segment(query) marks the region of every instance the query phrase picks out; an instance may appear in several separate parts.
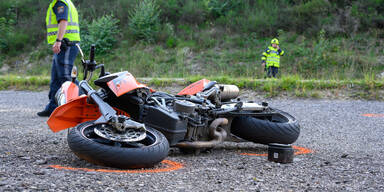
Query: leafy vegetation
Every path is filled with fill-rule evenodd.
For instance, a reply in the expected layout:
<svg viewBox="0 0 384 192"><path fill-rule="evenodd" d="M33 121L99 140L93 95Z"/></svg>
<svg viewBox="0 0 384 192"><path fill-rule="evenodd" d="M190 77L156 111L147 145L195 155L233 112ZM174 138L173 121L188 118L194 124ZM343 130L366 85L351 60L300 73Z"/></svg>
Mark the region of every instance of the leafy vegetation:
<svg viewBox="0 0 384 192"><path fill-rule="evenodd" d="M281 72L282 77L295 74L304 79L326 79L343 80L364 79L368 76L377 80L377 74L384 71L384 0L359 0L355 1L343 0L332 1L322 0L271 0L265 1L253 0L107 0L77 0L73 1L80 12L81 24L82 47L87 51L90 44L97 44L98 50L97 60L106 64L107 69L112 72L128 70L136 76L163 77L218 76L229 76L237 78L264 78L264 72L260 65L260 54L268 45L271 38L278 37L286 54L282 59ZM1 0L0 5L0 68L6 65L11 69L0 72L5 73L36 75L49 75L51 54L45 40L44 17L49 3L45 0Z"/></svg>
<svg viewBox="0 0 384 192"><path fill-rule="evenodd" d="M118 25L119 20L114 18L113 15L105 15L89 23L88 22L84 22L81 28L81 35L82 39L81 44L83 51L88 51L93 43L96 48L96 54L103 54L107 53L114 48L117 41L116 37L119 32Z"/></svg>
<svg viewBox="0 0 384 192"><path fill-rule="evenodd" d="M157 33L158 34L160 26L159 13L160 11L158 6L154 0L143 0L141 1L140 1L131 14L130 18L129 27L131 32L133 36L136 40L144 40L148 42L155 42L156 38Z"/></svg>

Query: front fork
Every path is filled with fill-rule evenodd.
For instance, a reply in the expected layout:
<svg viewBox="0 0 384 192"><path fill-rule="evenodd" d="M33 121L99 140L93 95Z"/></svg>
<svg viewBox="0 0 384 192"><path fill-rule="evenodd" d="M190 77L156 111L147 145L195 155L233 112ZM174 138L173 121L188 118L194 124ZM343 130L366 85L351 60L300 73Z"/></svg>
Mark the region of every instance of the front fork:
<svg viewBox="0 0 384 192"><path fill-rule="evenodd" d="M97 93L88 83L87 81L83 80L79 83L79 85L86 95L96 104L97 104L102 115L102 116L96 121L100 123L105 122L109 122L117 113L109 104L103 101L103 100Z"/></svg>
<svg viewBox="0 0 384 192"><path fill-rule="evenodd" d="M143 128L145 129L144 125L140 123L134 121L125 116L119 115L117 115L117 112L107 103L103 101L103 100L97 93L88 83L87 81L83 80L79 83L80 87L88 97L89 99L95 103L98 107L102 115L100 118L95 121L95 123L107 123L113 126L117 131L124 132L126 129L131 128L135 128L139 129Z"/></svg>

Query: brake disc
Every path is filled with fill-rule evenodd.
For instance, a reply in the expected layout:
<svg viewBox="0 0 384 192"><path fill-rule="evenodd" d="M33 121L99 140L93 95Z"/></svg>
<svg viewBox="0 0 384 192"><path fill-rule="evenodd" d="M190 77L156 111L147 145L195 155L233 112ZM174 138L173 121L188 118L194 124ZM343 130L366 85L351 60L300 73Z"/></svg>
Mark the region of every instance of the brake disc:
<svg viewBox="0 0 384 192"><path fill-rule="evenodd" d="M115 131L111 125L105 124L100 124L94 128L94 132L99 136L106 139L114 141L123 142L136 142L145 139L146 135L146 130L141 128L140 129L134 128L129 128L124 132L119 132Z"/></svg>

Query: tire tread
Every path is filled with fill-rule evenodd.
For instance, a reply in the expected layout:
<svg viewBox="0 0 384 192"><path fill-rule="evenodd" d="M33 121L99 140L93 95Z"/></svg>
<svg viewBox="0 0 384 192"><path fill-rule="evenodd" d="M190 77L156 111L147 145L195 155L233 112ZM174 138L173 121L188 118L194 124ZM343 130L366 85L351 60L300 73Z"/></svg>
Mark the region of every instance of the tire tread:
<svg viewBox="0 0 384 192"><path fill-rule="evenodd" d="M287 113L282 111L277 111L282 115L288 119L288 121L283 123L271 122L267 120L263 120L259 119L249 116L235 117L232 123L231 128L231 132L235 135L244 139L250 141L257 143L266 144L272 143L291 144L295 142L299 136L300 132L300 126L297 120L293 117Z"/></svg>

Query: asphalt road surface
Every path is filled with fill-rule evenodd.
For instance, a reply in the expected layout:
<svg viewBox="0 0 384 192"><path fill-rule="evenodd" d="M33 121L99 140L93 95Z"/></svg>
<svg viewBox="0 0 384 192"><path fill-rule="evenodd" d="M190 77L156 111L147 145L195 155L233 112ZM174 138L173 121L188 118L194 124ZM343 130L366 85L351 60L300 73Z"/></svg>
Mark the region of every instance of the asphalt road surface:
<svg viewBox="0 0 384 192"><path fill-rule="evenodd" d="M236 144L232 143L225 143L209 152L193 155L186 155L181 153L176 149L171 151L165 162L150 170L118 170L114 172L108 168L96 166L79 159L68 148L66 138L67 132L52 133L46 124L47 118L37 117L36 113L43 108L47 101L47 92L4 91L0 91L0 191L384 191L384 102L347 100L319 100L275 99L269 100L270 105L288 112L300 120L301 128L301 134L298 140L294 145L308 149L308 154L296 155L292 164L280 164L267 161L267 157L246 155L242 153L261 154L266 152L266 146L249 143ZM250 99L257 98L252 92L248 91L241 97Z"/></svg>

